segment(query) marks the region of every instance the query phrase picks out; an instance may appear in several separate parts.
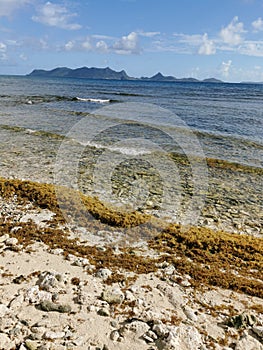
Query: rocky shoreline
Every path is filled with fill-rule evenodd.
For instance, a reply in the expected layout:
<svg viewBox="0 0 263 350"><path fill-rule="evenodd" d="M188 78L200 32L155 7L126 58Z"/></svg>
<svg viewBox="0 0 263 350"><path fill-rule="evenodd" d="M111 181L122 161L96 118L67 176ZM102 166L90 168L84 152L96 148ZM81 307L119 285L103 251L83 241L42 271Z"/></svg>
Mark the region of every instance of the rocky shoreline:
<svg viewBox="0 0 263 350"><path fill-rule="evenodd" d="M0 305L0 349L39 350L81 349L90 350L132 350L136 349L155 350L232 350L263 350L262 249L262 238L218 232L215 236L219 239L214 243L213 231L202 229L185 232L174 226L149 240L136 241L128 247L117 247L109 237L133 220L142 220L146 217L121 217L87 197L85 203L103 221L116 220L113 232L103 230L103 224L93 223L89 226L78 227L63 220L54 200L52 186L29 182L1 179L1 190L0 283L1 296ZM70 209L74 212L74 201Z"/></svg>

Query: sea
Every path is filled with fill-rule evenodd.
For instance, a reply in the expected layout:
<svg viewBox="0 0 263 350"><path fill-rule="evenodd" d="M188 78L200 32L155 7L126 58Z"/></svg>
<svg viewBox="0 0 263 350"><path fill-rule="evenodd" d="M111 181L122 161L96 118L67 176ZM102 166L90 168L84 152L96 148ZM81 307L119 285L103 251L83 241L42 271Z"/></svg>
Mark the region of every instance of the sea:
<svg viewBox="0 0 263 350"><path fill-rule="evenodd" d="M148 207L154 206L148 192L154 193L157 187L162 188L162 195L168 198L167 212L171 212L173 205L184 197L181 177L185 176L174 162L174 155L182 155L186 160L191 173L191 187L203 193L211 175L207 166L207 159L213 159L254 169L263 169L263 84L167 82L98 80L20 76L0 76L0 133L1 137L0 166L0 176L58 183L82 190L84 181L92 181L92 189L85 188L104 200L112 196L112 201L117 203L121 195L117 190L121 182L133 188L133 194L124 194L126 203L137 200L135 208L139 209L147 202ZM155 184L151 188L142 181L146 175L154 178ZM180 182L176 197L170 195L170 189ZM115 182L117 174L121 167L131 170L123 171ZM257 195L260 196L261 183L257 180ZM79 173L84 176L80 186ZM91 163L88 157L94 157ZM234 185L238 188L238 182Z"/></svg>

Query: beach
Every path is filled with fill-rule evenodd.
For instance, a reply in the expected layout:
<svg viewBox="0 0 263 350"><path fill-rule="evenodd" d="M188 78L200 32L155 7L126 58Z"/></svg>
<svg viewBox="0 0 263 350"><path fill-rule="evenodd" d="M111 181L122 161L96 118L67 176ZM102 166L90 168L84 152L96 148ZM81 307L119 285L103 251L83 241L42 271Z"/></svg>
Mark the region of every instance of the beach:
<svg viewBox="0 0 263 350"><path fill-rule="evenodd" d="M27 84L22 95L17 89L2 92L2 108L0 118L1 149L0 192L1 213L0 258L1 273L0 336L0 349L102 349L143 349L147 350L176 349L237 349L263 349L262 238L262 165L261 114L256 112L262 91L260 87L229 86L208 84L200 85L111 82L82 82L65 80L64 85L56 79L47 81L21 78L20 84ZM217 118L210 131L208 123L213 111ZM219 98L216 88L226 95ZM221 119L228 114L228 124ZM102 100L109 106L101 108ZM156 90L160 94L156 101ZM151 105L155 100L159 106Z"/></svg>

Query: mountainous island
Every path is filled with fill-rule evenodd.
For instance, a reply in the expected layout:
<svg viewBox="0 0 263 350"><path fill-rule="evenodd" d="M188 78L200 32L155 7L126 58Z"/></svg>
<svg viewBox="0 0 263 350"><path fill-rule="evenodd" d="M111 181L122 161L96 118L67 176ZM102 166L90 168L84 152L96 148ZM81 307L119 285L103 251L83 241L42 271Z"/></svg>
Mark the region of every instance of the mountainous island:
<svg viewBox="0 0 263 350"><path fill-rule="evenodd" d="M100 79L115 80L127 80L146 81L169 82L199 82L218 83L222 83L222 81L214 78L200 80L193 78L178 78L171 76L165 76L160 72L151 77L147 77L135 78L127 75L127 74L124 70L118 71L113 70L109 67L105 68L99 68L91 67L93 68L83 67L75 69L71 69L66 67L59 67L51 70L36 69L31 72L28 76L35 77L50 77L61 78L59 77L68 78L75 78L92 79L96 80Z"/></svg>

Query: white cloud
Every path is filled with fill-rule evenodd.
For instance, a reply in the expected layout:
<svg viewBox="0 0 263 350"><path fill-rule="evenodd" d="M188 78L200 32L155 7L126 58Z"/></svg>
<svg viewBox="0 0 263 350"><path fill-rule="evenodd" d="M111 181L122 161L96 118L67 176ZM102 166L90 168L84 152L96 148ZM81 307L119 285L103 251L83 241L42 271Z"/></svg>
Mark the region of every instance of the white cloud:
<svg viewBox="0 0 263 350"><path fill-rule="evenodd" d="M32 19L37 22L50 26L71 30L77 30L81 28L81 25L80 25L76 23L71 23L71 19L77 15L75 13L71 13L64 7L60 5L49 2L46 2L44 5L39 8L37 16L33 16Z"/></svg>
<svg viewBox="0 0 263 350"><path fill-rule="evenodd" d="M112 47L116 53L121 54L136 54L140 53L139 43L138 39L138 35L136 32L132 32L126 36L124 36L120 39L114 43Z"/></svg>
<svg viewBox="0 0 263 350"><path fill-rule="evenodd" d="M141 36L150 38L161 34L160 32L148 32L140 31L137 33Z"/></svg>
<svg viewBox="0 0 263 350"><path fill-rule="evenodd" d="M224 43L232 45L237 45L241 43L242 43L243 39L241 33L245 32L244 29L243 23L238 21L238 17L236 15L233 19L226 27L222 28L219 34L220 38L222 39Z"/></svg>
<svg viewBox="0 0 263 350"><path fill-rule="evenodd" d="M64 45L66 46L64 46L66 51L70 51L74 49L75 44L74 41L69 41Z"/></svg>
<svg viewBox="0 0 263 350"><path fill-rule="evenodd" d="M240 47L238 51L240 54L257 57L263 57L263 41L247 41Z"/></svg>
<svg viewBox="0 0 263 350"><path fill-rule="evenodd" d="M1 42L0 43L0 60L2 61L6 61L8 57L7 56L6 52L7 48L6 44L5 44Z"/></svg>
<svg viewBox="0 0 263 350"><path fill-rule="evenodd" d="M96 48L99 52L106 53L108 50L108 46L105 41L102 40L96 43Z"/></svg>
<svg viewBox="0 0 263 350"><path fill-rule="evenodd" d="M198 51L199 54L202 55L212 55L216 53L216 49L213 41L208 39L208 37L207 33L205 33L202 38L203 42Z"/></svg>
<svg viewBox="0 0 263 350"><path fill-rule="evenodd" d="M0 0L0 17L6 16L8 17L12 15L13 13L13 12L26 5L32 3L32 0Z"/></svg>
<svg viewBox="0 0 263 350"><path fill-rule="evenodd" d="M252 22L252 26L256 32L261 31L263 31L263 21L261 17L259 17L259 18Z"/></svg>
<svg viewBox="0 0 263 350"><path fill-rule="evenodd" d="M88 50L89 51L93 49L93 47L91 43L89 38L88 38L81 44L83 45L81 45L84 50Z"/></svg>
<svg viewBox="0 0 263 350"><path fill-rule="evenodd" d="M111 36L105 35L94 34L93 33L92 38L102 40L113 40L117 38Z"/></svg>
<svg viewBox="0 0 263 350"><path fill-rule="evenodd" d="M232 62L233 61L229 60L226 62L223 61L221 65L220 70L221 74L226 78L229 76L230 70L232 63Z"/></svg>
<svg viewBox="0 0 263 350"><path fill-rule="evenodd" d="M173 36L177 38L179 43L183 43L191 45L196 46L200 45L202 42L202 35L198 34L194 34L190 35L179 33L174 33Z"/></svg>
<svg viewBox="0 0 263 350"><path fill-rule="evenodd" d="M6 46L4 43L0 42L0 52L3 52L1 53L6 52L7 47Z"/></svg>
<svg viewBox="0 0 263 350"><path fill-rule="evenodd" d="M27 56L23 53L19 55L20 59L24 61L27 61L28 60Z"/></svg>

